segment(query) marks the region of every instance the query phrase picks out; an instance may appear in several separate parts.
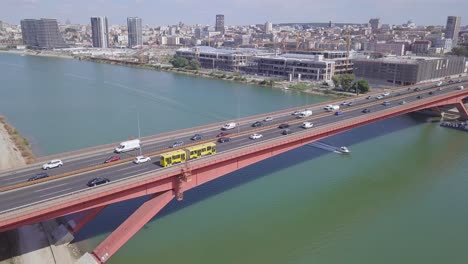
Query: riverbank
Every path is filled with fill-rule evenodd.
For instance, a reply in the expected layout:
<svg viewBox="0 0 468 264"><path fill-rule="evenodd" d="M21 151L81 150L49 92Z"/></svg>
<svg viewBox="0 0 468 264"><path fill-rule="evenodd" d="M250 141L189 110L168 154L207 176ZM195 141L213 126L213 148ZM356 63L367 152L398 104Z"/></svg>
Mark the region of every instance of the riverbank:
<svg viewBox="0 0 468 264"><path fill-rule="evenodd" d="M130 61L113 59L100 58L84 56L75 56L61 53L53 52L26 50L0 50L0 52L21 55L75 59L115 65L119 65L175 73L198 77L248 84L263 86L264 87L294 91L312 94L344 98L353 96L353 94L337 91L323 87L314 86L310 83L300 82L290 82L278 79L252 75L242 74L234 72L228 72L224 71L203 69L193 70L182 68L175 68L170 65L156 65Z"/></svg>
<svg viewBox="0 0 468 264"><path fill-rule="evenodd" d="M283 80L259 76L224 71L203 69L193 70L182 68L175 68L169 65L156 65L110 59L86 57L77 57L78 59L101 63L134 67L168 72L187 75L197 77L235 82L239 83L256 85L271 88L302 92L312 94L346 98L354 96L355 94L331 90L327 88L314 86L310 83L305 84L305 82L290 82Z"/></svg>
<svg viewBox="0 0 468 264"><path fill-rule="evenodd" d="M44 228L50 226L57 227L57 220L50 220L45 222L24 226L17 229L8 231L0 234L0 264L48 264L52 263L61 264L70 264L75 262L77 258L76 254L77 250L72 247L68 247L63 245L59 246L53 245L53 240L49 232L45 232ZM22 166L31 161L34 156L30 150L26 139L19 134L18 131L6 122L5 118L0 117L0 170L9 169Z"/></svg>
<svg viewBox="0 0 468 264"><path fill-rule="evenodd" d="M23 163L29 164L35 162L35 157L31 149L30 144L26 138L20 135L18 131L6 121L5 117L0 116L0 123L2 126L3 132L1 136L4 137L2 147L4 148L2 153L7 153L0 156L0 170L19 166L24 165ZM12 150L9 153L8 147ZM7 136L9 140L5 140Z"/></svg>
<svg viewBox="0 0 468 264"><path fill-rule="evenodd" d="M70 55L60 53L52 52L39 51L29 50L1 50L0 48L0 53L14 54L23 56L27 55L30 56L49 57L58 58L75 59L75 57Z"/></svg>

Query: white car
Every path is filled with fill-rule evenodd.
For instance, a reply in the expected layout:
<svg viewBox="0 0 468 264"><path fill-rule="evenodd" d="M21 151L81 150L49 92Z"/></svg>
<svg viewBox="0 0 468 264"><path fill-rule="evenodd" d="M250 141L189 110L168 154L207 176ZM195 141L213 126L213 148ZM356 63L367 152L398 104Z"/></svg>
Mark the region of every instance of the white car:
<svg viewBox="0 0 468 264"><path fill-rule="evenodd" d="M46 170L54 168L63 166L63 162L60 160L52 160L47 163L42 165L42 169Z"/></svg>
<svg viewBox="0 0 468 264"><path fill-rule="evenodd" d="M305 129L312 128L313 127L313 123L309 122L304 122L301 127Z"/></svg>
<svg viewBox="0 0 468 264"><path fill-rule="evenodd" d="M263 120L266 122L272 121L273 119L273 117L267 117Z"/></svg>
<svg viewBox="0 0 468 264"><path fill-rule="evenodd" d="M463 90L465 88L463 86L459 86L458 85L457 90Z"/></svg>
<svg viewBox="0 0 468 264"><path fill-rule="evenodd" d="M144 163L152 160L151 159L150 157L141 156L137 156L133 162L136 164Z"/></svg>
<svg viewBox="0 0 468 264"><path fill-rule="evenodd" d="M390 92L389 91L386 91L381 95L385 96L389 96L390 94Z"/></svg>
<svg viewBox="0 0 468 264"><path fill-rule="evenodd" d="M264 135L255 133L249 136L251 137L248 138L253 139L259 139L263 137L263 136Z"/></svg>
<svg viewBox="0 0 468 264"><path fill-rule="evenodd" d="M380 95L375 98L379 100L382 99L383 99L383 95Z"/></svg>
<svg viewBox="0 0 468 264"><path fill-rule="evenodd" d="M295 116L300 115L301 111L296 111L291 114Z"/></svg>
<svg viewBox="0 0 468 264"><path fill-rule="evenodd" d="M340 104L342 105L347 105L352 101L345 101Z"/></svg>

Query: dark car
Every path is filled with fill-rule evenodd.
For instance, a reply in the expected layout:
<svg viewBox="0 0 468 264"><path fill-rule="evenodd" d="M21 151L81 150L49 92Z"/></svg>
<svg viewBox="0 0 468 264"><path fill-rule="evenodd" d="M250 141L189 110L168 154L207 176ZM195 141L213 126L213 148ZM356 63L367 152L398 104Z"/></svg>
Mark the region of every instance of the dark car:
<svg viewBox="0 0 468 264"><path fill-rule="evenodd" d="M112 156L110 157L104 161L104 163L108 163L113 162L120 160L120 157L118 156Z"/></svg>
<svg viewBox="0 0 468 264"><path fill-rule="evenodd" d="M224 137L228 135L229 135L229 133L223 132L220 133L216 136L219 137Z"/></svg>
<svg viewBox="0 0 468 264"><path fill-rule="evenodd" d="M427 94L432 95L435 93L432 91L431 91Z"/></svg>
<svg viewBox="0 0 468 264"><path fill-rule="evenodd" d="M252 127L259 127L263 125L262 122L258 121L254 123L253 122Z"/></svg>
<svg viewBox="0 0 468 264"><path fill-rule="evenodd" d="M192 138L191 136L191 140L198 141L196 140L201 140L203 138L201 134L195 134Z"/></svg>
<svg viewBox="0 0 468 264"><path fill-rule="evenodd" d="M448 83L450 83L450 84L455 82L453 80L449 80Z"/></svg>
<svg viewBox="0 0 468 264"><path fill-rule="evenodd" d="M292 133L293 132L289 129L284 129L282 132L283 135L287 135Z"/></svg>
<svg viewBox="0 0 468 264"><path fill-rule="evenodd" d="M106 178L98 177L93 179L89 181L88 180L87 186L91 187L96 186L110 182L110 180Z"/></svg>
<svg viewBox="0 0 468 264"><path fill-rule="evenodd" d="M362 113L367 113L371 112L371 110L367 108L366 107L363 111L362 109Z"/></svg>
<svg viewBox="0 0 468 264"><path fill-rule="evenodd" d="M423 96L419 95L418 94L417 99L422 99L422 97Z"/></svg>
<svg viewBox="0 0 468 264"><path fill-rule="evenodd" d="M28 181L34 181L36 180L45 178L49 176L47 173L39 173L34 176L29 178Z"/></svg>
<svg viewBox="0 0 468 264"><path fill-rule="evenodd" d="M415 88L414 91L420 91L422 89L418 88Z"/></svg>
<svg viewBox="0 0 468 264"><path fill-rule="evenodd" d="M366 98L367 100L371 99L371 96L367 96Z"/></svg>
<svg viewBox="0 0 468 264"><path fill-rule="evenodd" d="M287 128L291 125L285 123L278 126L280 127L278 128L283 129Z"/></svg>
<svg viewBox="0 0 468 264"><path fill-rule="evenodd" d="M230 138L226 137L220 137L218 140L219 143L223 143L231 141L230 140Z"/></svg>
<svg viewBox="0 0 468 264"><path fill-rule="evenodd" d="M174 142L170 147L172 148L175 148L183 145L185 143L182 141L178 141Z"/></svg>
<svg viewBox="0 0 468 264"><path fill-rule="evenodd" d="M338 116L343 114L345 112L337 111L337 113L336 111L334 115Z"/></svg>

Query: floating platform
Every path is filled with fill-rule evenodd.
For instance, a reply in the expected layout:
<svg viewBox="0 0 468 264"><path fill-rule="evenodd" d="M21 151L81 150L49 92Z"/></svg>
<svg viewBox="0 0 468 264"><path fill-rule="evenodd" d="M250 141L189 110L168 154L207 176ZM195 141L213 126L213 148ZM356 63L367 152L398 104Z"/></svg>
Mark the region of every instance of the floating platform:
<svg viewBox="0 0 468 264"><path fill-rule="evenodd" d="M468 132L468 122L443 122L439 124L441 127L445 127L454 129L463 131Z"/></svg>

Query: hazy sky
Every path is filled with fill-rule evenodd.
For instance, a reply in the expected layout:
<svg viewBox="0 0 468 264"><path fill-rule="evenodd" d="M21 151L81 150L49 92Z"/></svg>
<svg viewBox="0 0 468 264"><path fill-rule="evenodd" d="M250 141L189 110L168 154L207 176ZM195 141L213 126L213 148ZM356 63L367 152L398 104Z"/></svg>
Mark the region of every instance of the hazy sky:
<svg viewBox="0 0 468 264"><path fill-rule="evenodd" d="M18 24L22 18L38 18L42 17L55 18L64 23L67 18L73 23L90 23L90 16L107 16L110 24L126 24L126 16L138 16L142 18L144 24L157 25L175 24L181 21L187 24L214 24L215 14L220 13L225 15L225 25L239 25L263 23L268 20L274 23L289 22L327 22L331 20L335 22L351 22L362 23L366 22L372 17L380 17L383 24L401 24L411 19L417 24L429 24L444 25L448 15L462 16L462 25L468 24L468 0L158 0L15 0L0 0L0 20Z"/></svg>

